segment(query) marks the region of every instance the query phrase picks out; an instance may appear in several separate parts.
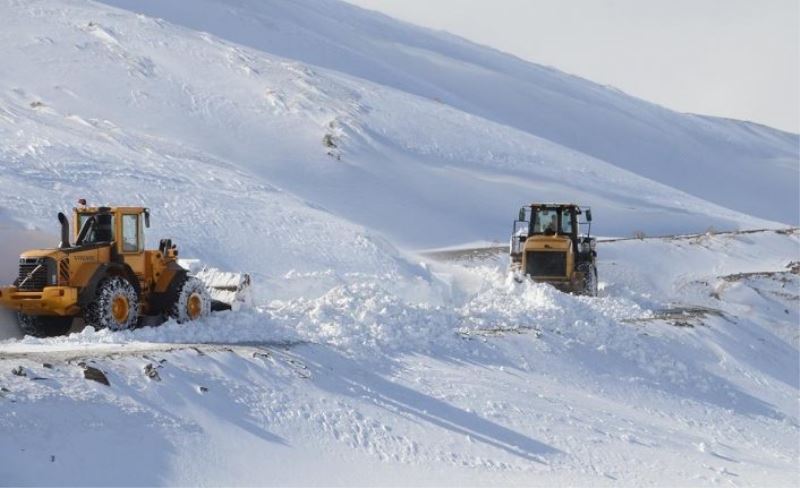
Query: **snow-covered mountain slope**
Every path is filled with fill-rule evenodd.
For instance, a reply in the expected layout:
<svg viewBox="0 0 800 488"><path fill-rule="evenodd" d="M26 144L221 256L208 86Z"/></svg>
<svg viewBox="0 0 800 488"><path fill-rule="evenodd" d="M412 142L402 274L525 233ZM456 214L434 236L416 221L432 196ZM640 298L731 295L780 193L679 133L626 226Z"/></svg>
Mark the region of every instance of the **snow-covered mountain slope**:
<svg viewBox="0 0 800 488"><path fill-rule="evenodd" d="M580 485L671 486L720 484L787 486L796 484L800 417L798 413L798 251L800 236L796 231L600 243L601 298L571 297L544 285L517 283L492 263L430 263L429 291L400 298L386 281L365 279L335 288L317 298L279 301L240 314L220 314L201 324L173 324L123 333L85 331L62 339L27 339L0 344L0 478L10 484L279 485ZM110 386L83 379L85 365L104 371Z"/></svg>
<svg viewBox="0 0 800 488"><path fill-rule="evenodd" d="M192 2L192 9L174 10L177 3L136 3L143 8L159 8L164 21L95 2L75 0L0 0L0 61L0 103L0 283L10 282L19 250L56 242L55 213L82 196L94 203L139 203L152 207L151 247L162 235L177 239L183 256L254 275L254 307L193 322L114 333L86 328L65 338L22 338L7 313L0 322L0 484L283 485L712 484L790 485L797 480L798 310L800 245L797 230L600 243L600 298L567 296L549 287L509 279L503 259L474 263L430 262L397 250L396 245L440 246L467 241L505 239L519 204L532 200L575 200L595 207L595 229L606 235L778 226L796 193L796 168L785 147L797 138L750 125L675 114L565 75L333 2ZM613 139L611 150L640 155L646 141L664 158L692 153L694 174L675 162L675 174L707 184L712 201L717 191L746 204L744 214L683 192L686 188L580 145ZM735 190L737 174L759 185L783 175L786 182L760 194ZM703 180L726 137L732 141L730 166ZM224 30L200 33L193 21L213 17ZM89 366L104 371L110 385L85 380ZM765 175L751 175L747 160L752 155ZM559 137L539 130L548 116ZM259 44L232 37L235 30L255 37ZM540 109L526 126L532 102ZM775 213L759 212L764 201ZM599 114L608 114L606 133Z"/></svg>
<svg viewBox="0 0 800 488"><path fill-rule="evenodd" d="M15 69L0 74L0 160L5 160L4 189L0 205L41 226L55 205L81 195L98 202L124 197L156 207L186 199L196 207L227 212L224 218L211 217L209 229L187 220L196 211L176 205L162 217L175 236L194 243L198 232L210 232L215 245L193 250L209 258L232 255L225 246L242 246L240 236L224 224L238 225L250 203L235 201L237 193L266 203L264 218L253 218L250 244L266 245L271 251L265 262L295 267L281 256L303 254L312 237L285 235L270 221L282 212L276 187L343 217L381 232L403 245L430 246L483 239L504 239L518 204L531 200L572 200L596 206L598 232L623 236L639 230L650 234L777 225L717 206L521 130L475 116L439 102L230 43L215 37L105 5L74 0L40 0L3 4L0 54ZM336 265L340 254L333 250L310 256L312 265L316 258ZM133 197L125 188L142 189ZM224 202L235 202L236 214Z"/></svg>
<svg viewBox="0 0 800 488"><path fill-rule="evenodd" d="M800 222L799 136L756 124L673 112L606 87L507 55L444 33L427 30L335 0L197 0L188 8L180 0L102 0L103 2L173 22L270 53L346 73L455 107L461 111L533 134L710 201L761 218L795 224Z"/></svg>

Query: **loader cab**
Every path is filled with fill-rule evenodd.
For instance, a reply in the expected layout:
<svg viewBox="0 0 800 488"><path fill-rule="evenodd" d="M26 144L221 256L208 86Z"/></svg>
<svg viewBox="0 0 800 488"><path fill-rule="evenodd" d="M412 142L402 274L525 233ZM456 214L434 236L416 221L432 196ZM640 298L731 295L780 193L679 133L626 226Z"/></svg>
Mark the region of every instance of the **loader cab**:
<svg viewBox="0 0 800 488"><path fill-rule="evenodd" d="M145 249L145 228L149 227L149 209L141 207L82 207L73 209L74 237L77 246L112 245L117 253L121 255L142 254Z"/></svg>
<svg viewBox="0 0 800 488"><path fill-rule="evenodd" d="M577 239L577 214L581 210L574 206L531 206L531 217L528 222L529 226L528 236L540 235L569 237L572 241Z"/></svg>
<svg viewBox="0 0 800 488"><path fill-rule="evenodd" d="M579 207L572 204L533 204L525 206L520 209L518 219L514 221L512 232L511 254L514 261L519 261L526 241L530 238L535 238L539 240L569 240L572 244L576 251L580 240L579 236L581 225L587 225L591 220L591 212L588 208L585 212ZM586 217L582 223L579 219L583 213Z"/></svg>
<svg viewBox="0 0 800 488"><path fill-rule="evenodd" d="M75 230L75 246L72 260L78 263L92 263L87 266L95 276L97 269L95 263L105 266L112 262L127 274L127 279L139 293L146 293L154 286L153 281L159 277L154 265L156 259L145 250L145 228L149 227L149 209L142 207L88 207L82 206L73 209L73 219ZM148 300L142 300L141 306L146 310L149 305ZM80 256L74 252L79 251Z"/></svg>

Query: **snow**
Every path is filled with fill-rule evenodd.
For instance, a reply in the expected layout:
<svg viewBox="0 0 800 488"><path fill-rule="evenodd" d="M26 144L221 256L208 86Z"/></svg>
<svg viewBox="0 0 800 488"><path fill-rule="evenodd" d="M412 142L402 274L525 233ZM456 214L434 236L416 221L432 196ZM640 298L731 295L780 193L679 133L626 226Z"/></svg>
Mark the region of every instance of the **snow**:
<svg viewBox="0 0 800 488"><path fill-rule="evenodd" d="M198 0L188 12L179 0L103 0L104 3L143 13L269 53L345 73L458 109L462 112L532 134L718 204L768 220L796 224L800 221L798 174L798 135L778 131L758 124L679 113L633 98L619 91L490 49L451 35L414 26L334 0ZM474 138L455 129L450 133L462 143ZM410 120L394 109L387 111L401 121ZM481 156L470 154L471 158L458 160L463 164ZM522 136L510 132L509 137L515 140ZM386 131L390 138L398 132ZM705 231L696 225L692 230Z"/></svg>
<svg viewBox="0 0 800 488"><path fill-rule="evenodd" d="M607 235L656 234L776 226L791 219L773 211L765 221L701 200L620 167L616 159L602 160L531 132L430 99L354 77L235 44L210 34L192 31L159 20L84 2L46 0L4 6L3 58L16 67L0 79L2 158L8 168L1 185L29 190L30 199L11 194L0 200L1 208L21 208L40 229L53 224L41 213L81 196L93 201L106 201L120 190L155 208L174 202L175 195L190 194L195 206L226 213L225 206L206 205L199 189L211 187L220 192L207 200L219 203L241 193L252 200L269 199L277 188L302 201L379 232L398 244L415 247L441 246L479 240L505 239L509 220L521 203L533 200L569 200L591 204L600 216L596 231ZM769 203L772 209L793 208L793 192L779 186L772 192L756 191L745 202L752 209L769 194L783 199ZM197 232L186 228L185 214L156 213L190 243L198 240ZM299 252L293 239L269 239L276 257ZM216 248L235 245L224 238L232 233L222 225L208 236ZM699 174L690 179L707 181L709 186L747 196L722 181ZM192 249L192 254L224 269L235 263L220 263L204 249ZM797 174L780 174L781 185L794 184ZM229 214L209 217L210 222L237 220ZM274 199L265 214L280 214ZM322 142L329 134L337 148L326 147ZM783 147L767 137L763 145ZM766 162L759 171L774 174ZM667 173L690 174L677 167ZM76 70L73 66L92 66L92 70ZM265 222L265 234L276 222ZM40 206L45 192L52 198ZM110 180L119 188L109 193ZM627 141L639 140L635 132ZM642 167L657 165L645 160Z"/></svg>
<svg viewBox="0 0 800 488"><path fill-rule="evenodd" d="M338 2L197 0L189 10L175 2L36 0L0 3L0 59L13 68L0 73L0 280L12 281L19 251L57 243L55 214L82 196L94 204L141 204L151 208L148 248L164 237L174 238L187 265L226 285L229 272L251 274L252 291L241 311L217 313L198 322L115 332L86 328L58 338L21 337L9 313L0 318L0 480L9 485L681 485L694 484L792 485L798 482L800 319L800 234L783 224L798 222L798 136L747 123L678 114L562 73ZM506 257L483 244L506 241L519 206L532 200L572 201L593 207L595 231L605 236L656 235L743 229L767 230L600 242L600 297L578 297L508 276ZM105 372L109 387L83 377L86 365ZM412 248L447 250L420 255Z"/></svg>
<svg viewBox="0 0 800 488"><path fill-rule="evenodd" d="M121 464L147 466L149 471L121 467L126 482L164 484L394 484L393 480L425 484L610 484L708 484L730 480L746 484L791 484L797 479L798 389L798 344L797 325L800 278L785 267L800 255L800 233L770 232L608 242L599 245L601 298L567 296L548 286L512 280L494 261L469 264L427 262L431 275L404 294L401 283L360 275L318 297L276 300L236 313L220 313L196 324L176 324L116 333L92 330L52 339L25 338L0 345L0 361L27 368L29 375L51 379L34 381L4 373L6 420L23 406L47 404L88 417L86 400L98 429L84 443L101 445L108 430L123 435L131 425L146 425L146 431L126 440L138 452L161 451L164 459L101 457L96 471L70 472L81 455L59 445L40 441L38 431L72 435L60 416L18 426L8 422L9 442L0 444L20 472L42 482L65 478L79 484L100 482ZM85 357L108 374L111 388L84 381L75 363ZM142 368L156 363L161 381L147 379ZM56 362L54 369L42 369L44 360ZM731 280L731 274L763 273ZM286 460L303 469L284 470ZM64 462L47 465L50 454ZM196 460L214 458L211 465Z"/></svg>

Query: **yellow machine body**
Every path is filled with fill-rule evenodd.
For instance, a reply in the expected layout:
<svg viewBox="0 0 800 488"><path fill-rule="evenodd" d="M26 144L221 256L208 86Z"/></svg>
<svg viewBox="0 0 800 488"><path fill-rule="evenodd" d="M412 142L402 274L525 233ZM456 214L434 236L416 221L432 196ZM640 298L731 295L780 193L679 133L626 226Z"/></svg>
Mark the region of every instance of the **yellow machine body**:
<svg viewBox="0 0 800 488"><path fill-rule="evenodd" d="M176 263L177 251L172 245L156 250L145 250L144 230L149 219L149 210L143 207L81 207L73 209L72 224L76 245L49 249L30 250L21 254L19 275L14 285L0 287L0 306L29 315L75 316L80 314L82 309L93 295L93 288L101 279L116 275L123 276L135 286L139 296L141 314L147 314L154 311L153 298L166 292L176 275L186 272ZM105 229L108 239L92 240L84 236L84 243L76 243L87 219L100 214L110 217L110 225ZM62 222L62 241L66 232L66 222Z"/></svg>
<svg viewBox="0 0 800 488"><path fill-rule="evenodd" d="M555 267L544 274L530 274L533 281L550 283L560 289L572 292L580 281L581 277L575 269L576 258L571 239L567 236L553 235L555 236L532 236L525 240L520 266L521 270L529 270L533 267L528 261L537 253L552 253L551 256L563 256L563 266Z"/></svg>
<svg viewBox="0 0 800 488"><path fill-rule="evenodd" d="M511 267L513 271L526 275L535 282L548 283L563 291L591 295L597 295L597 286L595 240L589 234L581 235L579 229L581 225L591 225L591 209L582 209L576 204L557 204L535 203L522 208L513 228L510 247ZM585 221L580 221L579 216L585 216Z"/></svg>

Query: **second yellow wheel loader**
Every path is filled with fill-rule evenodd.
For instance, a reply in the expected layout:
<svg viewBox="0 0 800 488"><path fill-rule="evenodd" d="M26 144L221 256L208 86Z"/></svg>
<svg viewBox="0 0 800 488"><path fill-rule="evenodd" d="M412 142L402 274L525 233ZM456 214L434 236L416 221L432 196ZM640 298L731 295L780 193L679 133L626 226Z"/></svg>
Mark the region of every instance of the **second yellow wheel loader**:
<svg viewBox="0 0 800 488"><path fill-rule="evenodd" d="M592 216L590 208L582 208L574 204L557 204L535 203L521 208L518 219L514 222L510 246L510 256L512 270L528 276L537 282L548 283L563 291L592 296L597 296L598 287L596 261L596 241L590 234ZM582 225L588 226L586 234L581 234L578 229ZM580 221L581 217L585 217L585 221Z"/></svg>

